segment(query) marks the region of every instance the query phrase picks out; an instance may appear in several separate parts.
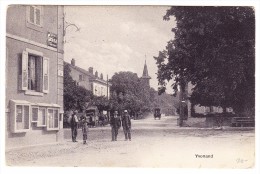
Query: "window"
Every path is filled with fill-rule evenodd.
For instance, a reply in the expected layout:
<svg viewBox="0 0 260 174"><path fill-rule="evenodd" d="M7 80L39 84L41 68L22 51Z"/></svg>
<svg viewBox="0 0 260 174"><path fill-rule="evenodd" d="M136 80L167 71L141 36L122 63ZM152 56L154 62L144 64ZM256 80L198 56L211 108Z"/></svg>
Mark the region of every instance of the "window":
<svg viewBox="0 0 260 174"><path fill-rule="evenodd" d="M45 127L46 125L46 108L42 107L32 107L32 122L33 122L37 123L37 127Z"/></svg>
<svg viewBox="0 0 260 174"><path fill-rule="evenodd" d="M84 75L80 74L79 77L79 81L84 81Z"/></svg>
<svg viewBox="0 0 260 174"><path fill-rule="evenodd" d="M16 130L20 130L29 129L29 106L27 105L17 105L16 108Z"/></svg>
<svg viewBox="0 0 260 174"><path fill-rule="evenodd" d="M38 119L37 125L38 127L42 126L46 126L46 109L45 108L41 108L40 106L39 110Z"/></svg>
<svg viewBox="0 0 260 174"><path fill-rule="evenodd" d="M104 94L104 90L102 86L101 88L101 96L105 95Z"/></svg>
<svg viewBox="0 0 260 174"><path fill-rule="evenodd" d="M30 23L38 26L42 26L42 7L38 6L29 6L29 10L28 21Z"/></svg>
<svg viewBox="0 0 260 174"><path fill-rule="evenodd" d="M49 59L43 56L44 55L40 52L34 51L35 50L26 49L26 51L23 51L20 75L20 80L19 84L21 90L28 91L39 92L48 93L49 89Z"/></svg>
<svg viewBox="0 0 260 174"><path fill-rule="evenodd" d="M47 130L58 130L59 128L59 114L58 109L48 109L47 114Z"/></svg>
<svg viewBox="0 0 260 174"><path fill-rule="evenodd" d="M11 131L14 133L25 132L29 130L30 128L30 105L27 103L29 102L17 101L11 101L10 104L10 111L11 120L10 124L11 126Z"/></svg>

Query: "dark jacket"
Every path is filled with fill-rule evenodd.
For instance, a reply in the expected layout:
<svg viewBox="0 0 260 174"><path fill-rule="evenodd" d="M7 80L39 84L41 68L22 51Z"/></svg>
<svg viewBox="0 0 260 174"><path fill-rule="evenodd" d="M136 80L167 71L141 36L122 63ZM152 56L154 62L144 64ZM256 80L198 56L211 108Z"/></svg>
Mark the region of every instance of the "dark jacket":
<svg viewBox="0 0 260 174"><path fill-rule="evenodd" d="M78 123L78 119L76 114L72 114L71 123L71 127L77 127Z"/></svg>
<svg viewBox="0 0 260 174"><path fill-rule="evenodd" d="M126 114L124 113L122 117L122 125L124 129L127 128L125 129L131 128L131 119L129 115L130 114Z"/></svg>
<svg viewBox="0 0 260 174"><path fill-rule="evenodd" d="M112 116L110 121L110 125L114 128L120 128L121 126L121 121L119 116L116 117L116 118L113 116Z"/></svg>

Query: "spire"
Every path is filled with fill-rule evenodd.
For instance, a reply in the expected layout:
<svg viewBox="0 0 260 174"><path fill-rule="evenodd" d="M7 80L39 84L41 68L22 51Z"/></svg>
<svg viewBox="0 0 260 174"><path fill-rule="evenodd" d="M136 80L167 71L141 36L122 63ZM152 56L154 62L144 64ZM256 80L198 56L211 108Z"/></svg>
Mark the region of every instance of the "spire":
<svg viewBox="0 0 260 174"><path fill-rule="evenodd" d="M146 62L146 54L145 57L145 62L143 72L143 74L141 78L143 85L146 86L150 87L150 83L149 82L151 78L148 73L148 70Z"/></svg>
<svg viewBox="0 0 260 174"><path fill-rule="evenodd" d="M152 77L149 76L147 67L146 62L146 58L145 60L144 69L143 70L143 74L141 78L145 78L149 79Z"/></svg>
<svg viewBox="0 0 260 174"><path fill-rule="evenodd" d="M146 59L145 62L143 72L143 76L149 76L148 73L147 65L146 64Z"/></svg>

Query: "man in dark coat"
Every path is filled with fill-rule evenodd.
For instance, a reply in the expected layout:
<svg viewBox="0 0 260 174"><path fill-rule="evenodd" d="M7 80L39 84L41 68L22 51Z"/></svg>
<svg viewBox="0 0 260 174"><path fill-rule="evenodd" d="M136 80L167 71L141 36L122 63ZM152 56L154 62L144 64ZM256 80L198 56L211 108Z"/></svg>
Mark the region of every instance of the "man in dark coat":
<svg viewBox="0 0 260 174"><path fill-rule="evenodd" d="M121 126L121 121L119 115L118 117L118 113L116 110L111 118L110 122L112 135L112 141L117 141L118 130Z"/></svg>
<svg viewBox="0 0 260 174"><path fill-rule="evenodd" d="M78 119L76 114L78 113L76 109L74 112L73 110L73 112L70 124L71 124L72 141L74 142L78 142L76 141L77 133L78 123Z"/></svg>
<svg viewBox="0 0 260 174"><path fill-rule="evenodd" d="M122 118L122 123L123 129L125 136L125 141L129 140L130 142L131 140L131 119L127 111L128 110L124 110L124 112Z"/></svg>

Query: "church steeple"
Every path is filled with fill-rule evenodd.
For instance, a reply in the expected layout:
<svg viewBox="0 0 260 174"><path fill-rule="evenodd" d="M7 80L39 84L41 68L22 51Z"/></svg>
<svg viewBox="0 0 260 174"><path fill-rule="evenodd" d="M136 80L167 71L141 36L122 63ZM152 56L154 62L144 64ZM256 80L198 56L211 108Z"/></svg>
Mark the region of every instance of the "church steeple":
<svg viewBox="0 0 260 174"><path fill-rule="evenodd" d="M145 60L144 69L143 70L143 74L141 78L142 81L144 85L150 86L149 81L151 78L148 73L148 69L146 63L146 58Z"/></svg>
<svg viewBox="0 0 260 174"><path fill-rule="evenodd" d="M148 76L148 71L146 63L146 59L145 62L145 63L143 71L143 75L141 76L145 77L148 77L149 75Z"/></svg>

